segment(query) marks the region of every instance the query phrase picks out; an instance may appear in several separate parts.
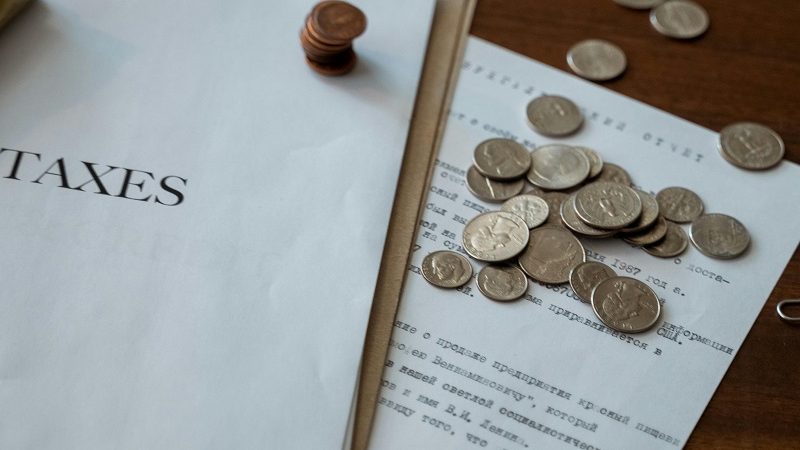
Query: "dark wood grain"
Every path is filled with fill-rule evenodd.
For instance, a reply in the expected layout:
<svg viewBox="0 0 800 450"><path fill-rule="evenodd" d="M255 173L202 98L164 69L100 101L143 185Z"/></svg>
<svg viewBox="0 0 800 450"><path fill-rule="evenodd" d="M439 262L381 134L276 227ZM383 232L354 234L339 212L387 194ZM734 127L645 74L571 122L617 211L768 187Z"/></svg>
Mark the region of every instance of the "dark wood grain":
<svg viewBox="0 0 800 450"><path fill-rule="evenodd" d="M650 27L648 12L625 9L608 0L547 0L521 1L479 0L471 32L475 35L558 68L569 71L564 55L572 45L582 39L599 38L610 40L625 50L629 63L627 71L621 78L603 84L609 88L714 130L736 121L751 120L766 124L778 132L786 143L787 159L800 163L800 0L699 0L711 16L711 27L705 35L692 41L669 40ZM800 326L790 326L778 320L775 311L776 302L785 298L800 298L800 252L796 251L698 424L686 449L731 449L800 448Z"/></svg>

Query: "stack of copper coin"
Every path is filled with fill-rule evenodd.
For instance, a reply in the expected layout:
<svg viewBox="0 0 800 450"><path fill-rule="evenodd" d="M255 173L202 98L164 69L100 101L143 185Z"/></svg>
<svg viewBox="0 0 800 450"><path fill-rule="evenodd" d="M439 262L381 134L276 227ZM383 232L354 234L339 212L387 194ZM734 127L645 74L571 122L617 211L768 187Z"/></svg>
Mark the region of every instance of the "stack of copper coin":
<svg viewBox="0 0 800 450"><path fill-rule="evenodd" d="M360 9L344 1L333 0L318 3L313 9L309 15L300 36L301 43L306 56L306 61L312 69L321 74L331 76L343 75L351 71L355 65L357 59L352 47L352 41L366 30L366 17Z"/></svg>

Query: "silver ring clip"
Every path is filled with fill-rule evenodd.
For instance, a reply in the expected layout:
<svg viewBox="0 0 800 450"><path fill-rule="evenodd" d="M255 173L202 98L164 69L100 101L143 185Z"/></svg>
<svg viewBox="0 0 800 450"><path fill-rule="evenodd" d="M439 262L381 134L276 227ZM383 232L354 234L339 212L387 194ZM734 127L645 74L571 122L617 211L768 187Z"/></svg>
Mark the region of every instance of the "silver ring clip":
<svg viewBox="0 0 800 450"><path fill-rule="evenodd" d="M781 301L777 304L776 309L778 315L780 319L788 323L795 324L800 324L800 316L792 316L785 312L784 308L791 305L795 305L800 306L800 299L789 299Z"/></svg>

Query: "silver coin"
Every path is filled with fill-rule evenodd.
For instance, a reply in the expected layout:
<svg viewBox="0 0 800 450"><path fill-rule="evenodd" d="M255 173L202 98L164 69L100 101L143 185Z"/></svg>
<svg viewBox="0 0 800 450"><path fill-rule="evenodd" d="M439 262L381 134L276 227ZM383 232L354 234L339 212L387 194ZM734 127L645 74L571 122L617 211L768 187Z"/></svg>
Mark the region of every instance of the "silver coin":
<svg viewBox="0 0 800 450"><path fill-rule="evenodd" d="M583 152L571 146L559 144L552 144L539 147L531 152L532 163L527 175L528 181L540 188L552 190L561 190L576 186L582 182L588 177L591 166L589 160Z"/></svg>
<svg viewBox="0 0 800 450"><path fill-rule="evenodd" d="M667 228L666 233L663 239L656 243L641 247L644 251L654 256L665 258L670 258L678 256L686 250L689 240L684 230L678 225L671 222L667 222Z"/></svg>
<svg viewBox="0 0 800 450"><path fill-rule="evenodd" d="M603 168L604 164L602 158L598 152L592 149L585 147L577 146L573 147L584 153L589 161L590 165L590 170L588 178L593 178L599 175Z"/></svg>
<svg viewBox="0 0 800 450"><path fill-rule="evenodd" d="M641 246L655 244L665 237L668 227L668 223L663 216L659 215L655 223L648 228L635 233L625 234L622 237L624 241L632 245Z"/></svg>
<svg viewBox="0 0 800 450"><path fill-rule="evenodd" d="M568 99L560 96L548 95L543 95L531 101L527 107L527 115L529 123L538 133L548 136L564 136L573 133L579 129L583 122L583 116L575 103Z"/></svg>
<svg viewBox="0 0 800 450"><path fill-rule="evenodd" d="M562 204L570 195L562 192L545 192L539 195L548 203L549 211L547 221L542 225L564 227L562 222L560 213Z"/></svg>
<svg viewBox="0 0 800 450"><path fill-rule="evenodd" d="M524 179L509 182L492 180L480 174L473 165L467 172L467 186L470 192L478 198L488 202L502 202L520 193L525 185Z"/></svg>
<svg viewBox="0 0 800 450"><path fill-rule="evenodd" d="M588 225L579 218L575 209L575 194L570 194L561 205L561 218L564 225L571 230L585 237L602 238L610 237L614 235L614 231L603 230L592 227Z"/></svg>
<svg viewBox="0 0 800 450"><path fill-rule="evenodd" d="M704 8L695 2L687 0L670 0L652 9L650 13L650 20L653 27L660 33L669 37L680 39L689 39L697 37L701 35L707 31L710 22L708 14Z"/></svg>
<svg viewBox="0 0 800 450"><path fill-rule="evenodd" d="M505 265L487 265L478 273L477 280L477 286L481 293L488 298L497 301L512 301L520 298L527 292L528 286L528 280L524 273L517 267Z"/></svg>
<svg viewBox="0 0 800 450"><path fill-rule="evenodd" d="M596 315L606 326L620 332L631 333L639 333L647 330L656 324L661 314L661 306L658 298L654 291L644 283L636 279L628 277L612 277L601 282L594 288L591 298L592 307Z"/></svg>
<svg viewBox="0 0 800 450"><path fill-rule="evenodd" d="M732 217L722 214L706 214L696 219L692 224L690 231L690 238L693 244L699 251L708 256L720 259L730 259L742 255L750 244L750 234L741 222Z"/></svg>
<svg viewBox="0 0 800 450"><path fill-rule="evenodd" d="M678 223L687 223L692 221L701 215L704 209L703 203L699 196L691 190L681 187L669 187L657 192L656 197L660 212L667 220Z"/></svg>
<svg viewBox="0 0 800 450"><path fill-rule="evenodd" d="M584 78L595 81L603 81L612 79L617 77L624 72L627 62L625 54L621 48L607 41L598 39L588 39L580 42L574 45L567 53L567 62L571 69L578 75Z"/></svg>
<svg viewBox="0 0 800 450"><path fill-rule="evenodd" d="M532 229L528 245L518 259L519 264L523 271L530 277L541 282L554 284L568 282L570 270L585 260L585 252L579 240L564 228L548 226Z"/></svg>
<svg viewBox="0 0 800 450"><path fill-rule="evenodd" d="M650 9L659 5L666 0L614 0L614 2L620 5L633 9Z"/></svg>
<svg viewBox="0 0 800 450"><path fill-rule="evenodd" d="M498 138L487 140L479 143L474 152L474 167L483 175L494 180L512 180L520 178L525 175L531 164L529 151L525 147L511 139Z"/></svg>
<svg viewBox="0 0 800 450"><path fill-rule="evenodd" d="M620 230L625 233L635 233L646 229L653 225L657 219L659 214L659 207L655 197L648 193L639 189L634 189L642 202L642 212L638 220L627 227Z"/></svg>
<svg viewBox="0 0 800 450"><path fill-rule="evenodd" d="M591 294L594 288L601 282L616 275L615 271L610 267L602 263L594 261L589 261L576 265L569 274L569 282L573 291L584 303L591 303Z"/></svg>
<svg viewBox="0 0 800 450"><path fill-rule="evenodd" d="M720 133L719 149L723 157L729 162L739 167L750 170L764 170L775 166L783 159L785 151L784 143L781 137L773 130L765 126L754 123L744 122L730 125L724 128Z"/></svg>
<svg viewBox="0 0 800 450"><path fill-rule="evenodd" d="M466 252L475 259L488 262L497 262L509 260L523 251L528 243L529 235L529 230L523 219L512 213L501 211L493 211L478 215L466 224L463 233L463 245Z"/></svg>
<svg viewBox="0 0 800 450"><path fill-rule="evenodd" d="M533 229L542 224L548 219L549 213L549 208L548 204L544 199L537 195L531 195L526 194L513 197L501 205L501 210L515 214L521 217L525 222L529 229Z"/></svg>
<svg viewBox="0 0 800 450"><path fill-rule="evenodd" d="M592 227L611 230L624 228L638 219L642 211L642 203L640 198L632 188L619 183L601 181L589 184L580 189L576 194L575 201L575 209L580 219Z"/></svg>
<svg viewBox="0 0 800 450"><path fill-rule="evenodd" d="M454 288L461 287L469 281L473 273L472 267L468 260L463 256L457 253L450 251L437 251L429 254L423 259L421 271L423 276L429 283L442 288Z"/></svg>
<svg viewBox="0 0 800 450"><path fill-rule="evenodd" d="M615 164L604 162L602 169L595 181L606 181L615 182L629 186L632 184L632 179L626 170Z"/></svg>

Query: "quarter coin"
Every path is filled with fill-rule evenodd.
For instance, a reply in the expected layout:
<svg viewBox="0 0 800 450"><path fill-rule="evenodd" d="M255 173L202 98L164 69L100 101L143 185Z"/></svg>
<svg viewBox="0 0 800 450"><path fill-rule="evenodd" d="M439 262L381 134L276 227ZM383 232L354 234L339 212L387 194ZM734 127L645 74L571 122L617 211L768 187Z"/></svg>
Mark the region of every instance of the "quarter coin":
<svg viewBox="0 0 800 450"><path fill-rule="evenodd" d="M437 251L429 254L423 259L421 271L423 276L429 283L442 288L454 288L461 287L469 281L473 273L472 267L468 260L463 256L457 253L450 251Z"/></svg>
<svg viewBox="0 0 800 450"><path fill-rule="evenodd" d="M501 206L501 210L515 214L521 217L525 222L529 229L535 228L542 224L548 219L549 213L549 208L548 204L544 199L537 195L532 195L526 194L515 196L508 200Z"/></svg>
<svg viewBox="0 0 800 450"><path fill-rule="evenodd" d="M529 239L529 230L523 219L512 213L501 211L492 211L478 215L466 224L463 233L463 245L466 252L475 259L487 262L498 262L508 260L516 256L525 249Z"/></svg>
<svg viewBox="0 0 800 450"><path fill-rule="evenodd" d="M612 79L617 77L624 72L627 64L625 53L617 46L607 41L598 39L588 39L580 42L574 45L567 53L567 62L571 69L578 75L584 78L595 81L603 81Z"/></svg>
<svg viewBox="0 0 800 450"><path fill-rule="evenodd" d="M653 27L660 33L669 37L680 39L689 39L697 37L705 33L709 26L709 18L708 14L704 8L695 2L687 0L671 0L665 2L651 10L650 15L650 20Z"/></svg>
<svg viewBox="0 0 800 450"><path fill-rule="evenodd" d="M583 236L595 238L606 238L614 235L614 231L604 230L595 228L588 225L579 218L575 209L575 194L571 194L567 198L561 205L561 219L566 227L575 232Z"/></svg>
<svg viewBox="0 0 800 450"><path fill-rule="evenodd" d="M520 193L525 185L524 179L509 182L492 180L480 174L473 165L467 172L467 187L471 193L480 199L489 202L502 202Z"/></svg>
<svg viewBox="0 0 800 450"><path fill-rule="evenodd" d="M619 183L599 181L585 186L576 193L575 202L575 209L580 219L592 227L611 230L624 228L638 219L642 211L642 203L640 198L632 188Z"/></svg>
<svg viewBox="0 0 800 450"><path fill-rule="evenodd" d="M596 315L606 326L620 332L631 333L639 333L645 331L655 325L661 315L661 306L658 298L654 291L644 283L636 279L628 277L612 277L601 282L594 288L591 298L592 307Z"/></svg>
<svg viewBox="0 0 800 450"><path fill-rule="evenodd" d="M731 259L743 254L750 244L750 237L749 233L743 224L733 217L722 214L706 214L696 219L692 224L690 232L690 238L694 246L701 252L710 257L721 259Z"/></svg>
<svg viewBox="0 0 800 450"><path fill-rule="evenodd" d="M579 240L564 228L548 226L532 229L528 245L518 259L519 265L528 276L540 282L554 284L568 282L570 270L585 260L585 252Z"/></svg>
<svg viewBox="0 0 800 450"><path fill-rule="evenodd" d="M665 219L678 223L687 223L692 221L701 215L704 209L703 203L699 196L691 190L681 187L669 187L657 192L656 199L661 213Z"/></svg>
<svg viewBox="0 0 800 450"><path fill-rule="evenodd" d="M588 176L591 168L589 160L583 152L571 146L559 144L551 144L539 147L531 152L531 165L527 175L528 180L535 186L545 189L554 190L561 190L576 186L585 180Z"/></svg>
<svg viewBox="0 0 800 450"><path fill-rule="evenodd" d="M518 299L524 295L527 291L528 285L528 281L524 273L517 267L505 265L487 265L478 273L477 280L478 288L483 295L492 300L506 302Z"/></svg>
<svg viewBox="0 0 800 450"><path fill-rule="evenodd" d="M745 122L729 125L720 132L719 148L722 155L727 161L739 167L750 170L761 170L770 168L778 164L783 158L785 151L784 143L781 137L773 130L765 126L754 123Z"/></svg>
<svg viewBox="0 0 800 450"><path fill-rule="evenodd" d="M643 250L651 255L663 258L670 258L675 257L683 253L686 249L688 245L688 238L684 230L678 225L671 222L667 222L667 228L665 236L660 242L642 247Z"/></svg>
<svg viewBox="0 0 800 450"><path fill-rule="evenodd" d="M548 136L563 136L571 134L578 130L583 122L583 116L575 103L565 97L550 95L543 95L531 101L527 107L527 115L529 123L536 132Z"/></svg>
<svg viewBox="0 0 800 450"><path fill-rule="evenodd" d="M529 169L531 162L530 153L525 147L513 140L501 138L487 140L479 143L474 152L474 167L483 175L494 180L510 180L521 178Z"/></svg>
<svg viewBox="0 0 800 450"><path fill-rule="evenodd" d="M601 282L616 275L615 271L610 267L602 263L594 261L587 261L576 266L572 269L569 275L569 282L572 289L579 298L585 303L591 303L591 294L594 288Z"/></svg>

